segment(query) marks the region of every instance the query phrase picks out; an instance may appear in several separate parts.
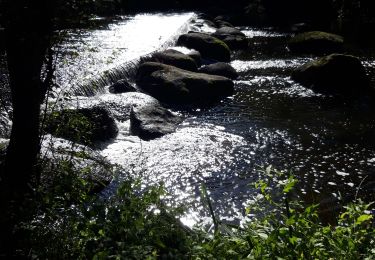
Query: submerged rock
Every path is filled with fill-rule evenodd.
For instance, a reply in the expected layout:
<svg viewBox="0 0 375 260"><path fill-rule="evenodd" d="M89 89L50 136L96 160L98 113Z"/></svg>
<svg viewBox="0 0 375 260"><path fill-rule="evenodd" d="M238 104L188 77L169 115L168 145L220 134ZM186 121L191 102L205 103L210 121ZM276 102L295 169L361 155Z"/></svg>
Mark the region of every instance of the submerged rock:
<svg viewBox="0 0 375 260"><path fill-rule="evenodd" d="M199 72L208 74L213 75L217 75L226 77L230 79L235 79L239 76L236 70L230 65L226 63L222 62L212 64L203 66L199 69Z"/></svg>
<svg viewBox="0 0 375 260"><path fill-rule="evenodd" d="M155 53L148 59L146 59L146 61L157 62L165 64L170 65L183 69L193 71L197 71L197 65L194 59L188 55L184 54L183 53L176 50L170 49L164 51Z"/></svg>
<svg viewBox="0 0 375 260"><path fill-rule="evenodd" d="M177 45L182 46L199 51L203 58L226 62L230 62L230 50L228 46L224 42L217 38L209 35L208 34L192 32L193 33L184 34L180 36L177 42Z"/></svg>
<svg viewBox="0 0 375 260"><path fill-rule="evenodd" d="M134 92L138 91L127 81L128 80L122 79L113 84L109 87L109 92L113 94L117 94L129 92Z"/></svg>
<svg viewBox="0 0 375 260"><path fill-rule="evenodd" d="M346 95L348 96L355 95L365 94L372 91L370 87L369 82L365 69L358 58L350 55L334 54L323 57L319 59L308 63L296 69L292 74L292 79L307 87L322 93Z"/></svg>
<svg viewBox="0 0 375 260"><path fill-rule="evenodd" d="M150 95L163 102L174 104L204 104L216 101L224 97L232 94L234 89L234 84L230 79L220 76L197 73L180 69L172 66L152 62L148 62L141 65L138 70L136 80L139 87Z"/></svg>
<svg viewBox="0 0 375 260"><path fill-rule="evenodd" d="M230 48L235 49L239 49L248 47L248 39L247 39L245 34L240 31L240 30L233 27L224 26L219 29L214 33L212 35L225 42Z"/></svg>
<svg viewBox="0 0 375 260"><path fill-rule="evenodd" d="M338 35L330 33L318 31L310 31L312 32L307 32L299 34L295 36L290 40L288 45L290 50L293 52L302 53L310 53L315 54L339 52L343 51L344 38Z"/></svg>
<svg viewBox="0 0 375 260"><path fill-rule="evenodd" d="M162 136L166 134L173 133L176 129L177 125L182 122L182 118L176 115L165 108L164 108L158 103L154 104L149 104L138 106L133 107L130 116L130 134L135 135L139 137L144 140L151 140Z"/></svg>
<svg viewBox="0 0 375 260"><path fill-rule="evenodd" d="M70 109L54 112L48 116L46 131L52 135L85 145L95 145L101 142L105 142L117 136L118 129L115 121L107 110L101 107L94 107L90 108L86 108L74 110Z"/></svg>

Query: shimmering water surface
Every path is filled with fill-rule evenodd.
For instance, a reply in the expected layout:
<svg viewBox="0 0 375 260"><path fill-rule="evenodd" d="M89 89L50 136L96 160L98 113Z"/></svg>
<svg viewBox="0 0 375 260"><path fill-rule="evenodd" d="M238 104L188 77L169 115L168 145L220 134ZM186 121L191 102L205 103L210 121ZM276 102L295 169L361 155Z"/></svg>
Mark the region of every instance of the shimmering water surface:
<svg viewBox="0 0 375 260"><path fill-rule="evenodd" d="M245 205L259 194L250 184L262 177L259 168L272 164L281 170L293 170L300 181L298 188L299 195L309 202L323 202L328 207L334 206L337 197L352 198L360 187L361 194L373 195L375 178L375 123L374 106L365 102L348 102L316 93L293 82L289 75L294 68L316 58L311 56L296 56L289 53L286 47L286 41L290 35L274 32L270 29L258 29L243 27L242 31L249 37L251 44L250 49L234 53L231 65L240 73L240 77L235 83L235 94L210 108L176 111L186 118L175 133L147 142L129 135L129 112L131 105L150 102L150 98L140 93L114 95L106 93L91 97L77 97L74 105L83 106L98 104L107 106L113 113L118 121L120 132L117 138L103 148L101 154L130 171L136 176L141 176L145 187L163 182L169 194L167 198L168 203L188 205L188 212L182 221L191 224L210 216L200 200L200 186L205 183L211 198L215 212L222 220L235 221L242 218ZM205 24L192 13L167 15L149 14L125 17L123 21L110 25L107 29L81 32L70 32L62 45L64 53L58 65L58 79L64 86L73 82L89 80L96 76L153 51L171 46L178 35L189 30L190 25L196 30L211 32L215 30ZM360 56L370 73L374 71L375 59L372 55ZM116 184L112 184L104 193L110 196Z"/></svg>

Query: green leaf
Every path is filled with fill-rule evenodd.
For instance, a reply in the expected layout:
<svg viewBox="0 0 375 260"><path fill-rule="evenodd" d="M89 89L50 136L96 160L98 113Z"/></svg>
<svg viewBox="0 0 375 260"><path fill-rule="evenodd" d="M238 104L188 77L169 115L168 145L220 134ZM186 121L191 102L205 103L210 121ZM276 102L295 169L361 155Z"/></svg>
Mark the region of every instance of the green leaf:
<svg viewBox="0 0 375 260"><path fill-rule="evenodd" d="M364 222L372 219L374 217L371 215L365 214L360 216L359 216L356 221L356 224L360 224Z"/></svg>
<svg viewBox="0 0 375 260"><path fill-rule="evenodd" d="M267 238L268 240L268 235L264 233L258 233L258 236L261 238L266 240Z"/></svg>
<svg viewBox="0 0 375 260"><path fill-rule="evenodd" d="M298 242L298 238L294 236L293 236L289 238L289 242L293 245L294 245Z"/></svg>
<svg viewBox="0 0 375 260"><path fill-rule="evenodd" d="M287 183L286 184L283 189L284 194L285 193L288 193L289 191L293 189L293 188L297 182L297 180L292 176L291 175L288 179Z"/></svg>

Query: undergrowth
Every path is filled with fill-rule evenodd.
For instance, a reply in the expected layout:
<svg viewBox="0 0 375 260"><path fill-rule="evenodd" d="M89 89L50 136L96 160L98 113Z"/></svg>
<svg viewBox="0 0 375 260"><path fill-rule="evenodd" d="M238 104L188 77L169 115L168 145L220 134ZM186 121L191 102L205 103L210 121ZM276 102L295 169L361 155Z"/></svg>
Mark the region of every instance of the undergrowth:
<svg viewBox="0 0 375 260"><path fill-rule="evenodd" d="M65 177L70 178L69 185L74 191L68 204L66 195L56 193L39 202L47 207L41 207L35 219L22 227L29 231L30 247L29 257L44 259L168 259L375 259L375 238L373 216L370 210L373 205L357 200L343 208L334 225L323 225L318 216L318 205L306 206L292 196L297 180L293 175L282 173L270 167L263 170L263 179L254 184L258 188L260 193L245 210L249 220L241 226L226 225L213 215L214 208L209 207L216 227L213 233L197 228L190 229L182 225L178 219L184 211L166 206L161 198L166 194L162 186L142 189L139 181L130 178L121 184L113 198L105 199L88 193L87 183L81 179L76 169L71 169L62 163L61 168L54 168L55 172L64 172ZM209 203L209 192L203 191L204 195Z"/></svg>

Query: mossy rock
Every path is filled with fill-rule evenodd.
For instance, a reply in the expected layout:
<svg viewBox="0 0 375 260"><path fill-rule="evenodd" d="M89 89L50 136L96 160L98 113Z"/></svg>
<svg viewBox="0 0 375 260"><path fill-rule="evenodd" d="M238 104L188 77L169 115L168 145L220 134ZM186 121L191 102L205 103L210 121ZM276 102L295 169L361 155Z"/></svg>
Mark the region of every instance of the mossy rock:
<svg viewBox="0 0 375 260"><path fill-rule="evenodd" d="M182 46L199 51L203 59L209 59L218 61L229 62L230 60L230 49L226 43L215 37L207 34L201 33L191 32L193 33L184 34L180 36L177 42L177 45Z"/></svg>
<svg viewBox="0 0 375 260"><path fill-rule="evenodd" d="M157 52L151 55L151 57L145 59L144 61L157 62L165 64L170 65L183 69L191 71L197 71L197 65L194 59L188 55L176 50L170 49L161 52Z"/></svg>
<svg viewBox="0 0 375 260"><path fill-rule="evenodd" d="M240 30L233 27L223 26L214 33L211 35L221 40L227 44L231 49L240 49L247 48L248 46L248 39L247 39L245 34L240 31Z"/></svg>
<svg viewBox="0 0 375 260"><path fill-rule="evenodd" d="M48 118L45 130L55 136L60 137L75 142L86 145L95 145L101 142L105 142L117 136L118 129L115 121L107 110L101 107L94 107L92 108L86 108L74 110L68 109L51 113Z"/></svg>
<svg viewBox="0 0 375 260"><path fill-rule="evenodd" d="M211 103L233 94L234 88L234 83L229 79L225 77L193 72L184 70L171 66L159 63L147 62L140 66L137 73L136 81L139 88L160 101L171 104L198 104L198 105Z"/></svg>
<svg viewBox="0 0 375 260"><path fill-rule="evenodd" d="M204 73L212 75L216 75L223 76L225 77L233 80L238 78L240 76L239 75L235 69L230 65L227 63L222 62L218 62L218 63L211 64L203 66L199 69L200 74L201 73Z"/></svg>
<svg viewBox="0 0 375 260"><path fill-rule="evenodd" d="M369 85L369 80L364 67L358 58L350 55L332 54L306 64L296 69L292 74L292 79L299 83L320 93L339 95L349 97L353 96L366 95L374 92Z"/></svg>
<svg viewBox="0 0 375 260"><path fill-rule="evenodd" d="M299 34L295 36L290 40L288 45L289 49L293 52L299 53L318 54L328 54L333 53L342 52L344 43L344 38L338 35L330 33L318 31L310 31L312 32L307 32Z"/></svg>

